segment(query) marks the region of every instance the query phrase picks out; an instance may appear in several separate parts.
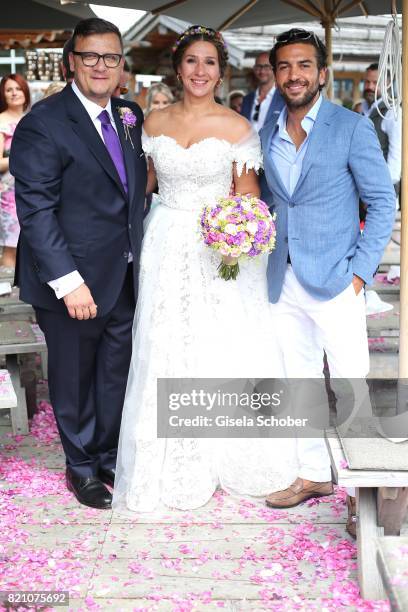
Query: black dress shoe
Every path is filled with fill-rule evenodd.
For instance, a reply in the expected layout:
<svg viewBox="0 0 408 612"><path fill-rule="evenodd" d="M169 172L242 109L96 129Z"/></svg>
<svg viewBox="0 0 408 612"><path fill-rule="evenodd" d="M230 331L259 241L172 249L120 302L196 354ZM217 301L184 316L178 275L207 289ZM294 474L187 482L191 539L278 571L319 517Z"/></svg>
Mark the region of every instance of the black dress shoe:
<svg viewBox="0 0 408 612"><path fill-rule="evenodd" d="M98 478L94 477L82 478L73 474L70 470L66 470L66 481L67 487L75 496L80 503L87 506L100 509L107 509L111 508L112 496L109 491Z"/></svg>
<svg viewBox="0 0 408 612"><path fill-rule="evenodd" d="M116 472L115 468L111 469L100 469L99 472L99 478L103 483L107 484L112 487L114 486L114 481Z"/></svg>

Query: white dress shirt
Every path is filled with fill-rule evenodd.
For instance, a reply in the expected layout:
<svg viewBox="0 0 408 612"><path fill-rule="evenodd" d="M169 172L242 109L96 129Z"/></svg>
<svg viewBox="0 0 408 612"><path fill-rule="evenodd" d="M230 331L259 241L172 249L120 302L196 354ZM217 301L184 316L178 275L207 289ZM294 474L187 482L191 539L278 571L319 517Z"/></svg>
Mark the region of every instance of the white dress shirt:
<svg viewBox="0 0 408 612"><path fill-rule="evenodd" d="M401 180L401 173L402 137L402 124L401 111L399 114L398 119L395 119L393 110L389 109L384 114L383 110L384 117L381 122L381 129L388 137L388 153L386 162L393 182L394 184ZM380 99L370 106L365 99L362 103L362 111L365 116L370 117L372 111L383 101Z"/></svg>
<svg viewBox="0 0 408 612"><path fill-rule="evenodd" d="M259 132L263 126L265 122L268 111L274 94L276 89L274 85L268 93L261 103L259 113L258 120L254 122L253 117L254 113L259 100L259 88L256 90L253 104L251 112L251 117L250 121L254 128Z"/></svg>
<svg viewBox="0 0 408 612"><path fill-rule="evenodd" d="M111 119L111 123L114 129L117 131L111 107L111 101L109 101L105 108L103 108L83 95L74 81L73 81L71 86L73 91L77 96L89 115L98 133L103 141L102 130L102 126L101 122L98 118L98 116L103 110L107 111ZM57 299L61 299L69 293L73 291L83 284L84 280L77 270L76 270L56 279L48 282L48 284L55 292Z"/></svg>
<svg viewBox="0 0 408 612"><path fill-rule="evenodd" d="M310 133L315 123L316 118L322 102L321 94L318 99L302 120L301 123L303 129L307 135L300 147L296 151L296 146L287 131L287 110L286 105L282 110L279 116L276 126L276 130L272 138L270 153L273 161L285 188L290 196L294 191L302 170L302 165L308 146Z"/></svg>

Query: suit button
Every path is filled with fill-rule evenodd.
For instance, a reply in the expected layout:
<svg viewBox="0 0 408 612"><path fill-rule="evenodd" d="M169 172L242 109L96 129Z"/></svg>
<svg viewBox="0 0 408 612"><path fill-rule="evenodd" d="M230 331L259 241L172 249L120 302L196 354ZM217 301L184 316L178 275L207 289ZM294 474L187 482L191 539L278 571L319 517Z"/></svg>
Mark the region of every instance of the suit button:
<svg viewBox="0 0 408 612"><path fill-rule="evenodd" d="M124 251L123 253L123 257L126 259L128 259L128 255L129 255L127 251Z"/></svg>
<svg viewBox="0 0 408 612"><path fill-rule="evenodd" d="M289 202L289 207L293 208L295 205L295 203L293 202Z"/></svg>
<svg viewBox="0 0 408 612"><path fill-rule="evenodd" d="M129 230L132 229L132 225L130 223L128 226Z"/></svg>
<svg viewBox="0 0 408 612"><path fill-rule="evenodd" d="M285 237L285 242L288 243L288 237Z"/></svg>

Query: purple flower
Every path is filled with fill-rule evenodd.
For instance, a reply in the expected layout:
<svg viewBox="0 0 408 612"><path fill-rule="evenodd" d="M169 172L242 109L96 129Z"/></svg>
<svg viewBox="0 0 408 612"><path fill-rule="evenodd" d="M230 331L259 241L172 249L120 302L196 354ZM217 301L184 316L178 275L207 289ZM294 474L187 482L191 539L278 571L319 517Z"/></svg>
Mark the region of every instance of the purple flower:
<svg viewBox="0 0 408 612"><path fill-rule="evenodd" d="M137 122L136 116L131 112L125 112L122 119L124 124L130 127L134 127L136 124L136 120Z"/></svg>
<svg viewBox="0 0 408 612"><path fill-rule="evenodd" d="M118 111L120 115L124 127L125 135L126 139L129 139L133 149L134 147L130 134L130 129L135 127L137 120L136 116L130 108L126 107L118 107Z"/></svg>

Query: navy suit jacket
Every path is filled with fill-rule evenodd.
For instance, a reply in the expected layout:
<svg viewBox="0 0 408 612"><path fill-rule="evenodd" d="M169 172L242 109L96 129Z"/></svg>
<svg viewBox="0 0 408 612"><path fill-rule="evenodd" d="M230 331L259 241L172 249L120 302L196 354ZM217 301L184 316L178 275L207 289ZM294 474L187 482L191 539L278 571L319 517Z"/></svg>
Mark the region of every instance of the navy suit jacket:
<svg viewBox="0 0 408 612"><path fill-rule="evenodd" d="M275 89L265 120L264 125L265 125L280 113L285 104L285 102L281 94L278 89ZM251 121L252 117L252 110L255 99L255 91L252 91L244 97L241 110L241 114Z"/></svg>
<svg viewBox="0 0 408 612"><path fill-rule="evenodd" d="M285 105L284 99L278 89L276 88L273 96L265 119L264 126L268 124L272 120L276 121L282 109ZM241 112L241 114L251 121L253 104L255 99L255 91L252 91L244 97ZM261 198L267 202L272 198L267 181L266 180L263 172L261 172L260 177Z"/></svg>
<svg viewBox="0 0 408 612"><path fill-rule="evenodd" d="M108 313L115 304L123 285L128 265L129 250L133 253L135 293L138 286L138 270L143 228L143 216L146 182L146 164L141 144L142 111L136 104L112 97L112 110L123 151L128 183L127 195L107 149L83 105L68 84L63 91L40 102L19 122L13 138L10 159L10 171L14 175L17 211L21 229L18 251L16 281L19 285L21 299L38 307L56 311L66 311L63 300L58 300L47 283L77 269L88 286L98 307L98 316ZM120 106L130 107L137 119L136 125L129 130L131 140L126 136L119 112Z"/></svg>

